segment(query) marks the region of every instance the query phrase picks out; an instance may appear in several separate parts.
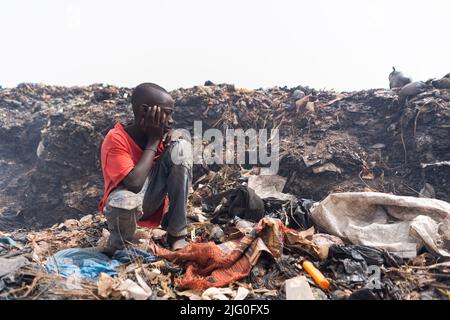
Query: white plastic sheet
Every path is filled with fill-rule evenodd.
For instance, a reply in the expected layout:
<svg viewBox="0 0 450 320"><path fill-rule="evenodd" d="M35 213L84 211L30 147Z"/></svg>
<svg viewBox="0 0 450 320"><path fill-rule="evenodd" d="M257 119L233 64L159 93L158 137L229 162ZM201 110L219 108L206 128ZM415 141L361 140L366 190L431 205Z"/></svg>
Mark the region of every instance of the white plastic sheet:
<svg viewBox="0 0 450 320"><path fill-rule="evenodd" d="M383 248L405 258L410 258L416 256L419 249L424 246L433 254L441 256L450 257L449 245L450 237L450 203L435 199L400 196L374 192L349 192L331 194L321 202L315 205L311 210L313 222L331 234L337 236L350 243Z"/></svg>
<svg viewBox="0 0 450 320"><path fill-rule="evenodd" d="M289 200L292 201L296 201L296 197L290 194L282 193L284 187L286 183L286 178L276 175L254 175L249 177L248 182L248 187L252 188L258 196L262 199L274 198L280 200L285 201Z"/></svg>

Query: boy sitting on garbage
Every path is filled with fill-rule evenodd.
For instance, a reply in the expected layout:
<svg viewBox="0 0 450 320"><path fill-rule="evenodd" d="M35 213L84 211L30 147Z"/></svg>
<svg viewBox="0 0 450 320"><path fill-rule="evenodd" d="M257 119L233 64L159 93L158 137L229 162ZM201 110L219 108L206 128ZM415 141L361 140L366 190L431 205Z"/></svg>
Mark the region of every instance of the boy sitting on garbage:
<svg viewBox="0 0 450 320"><path fill-rule="evenodd" d="M137 225L155 228L160 225L169 200L168 210L165 219L167 223L167 240L173 250L182 249L187 243L184 238L187 234L186 225L186 207L189 185L191 181L191 165L186 162L173 161L171 154L187 154L190 145L186 140L180 139L172 140L171 136L173 121L174 101L166 90L156 84L144 83L136 87L132 94L131 100L134 117L134 122L125 126L118 122L107 134L101 148L101 158L105 192L98 208L105 214L110 234L106 253L112 254L134 240Z"/></svg>

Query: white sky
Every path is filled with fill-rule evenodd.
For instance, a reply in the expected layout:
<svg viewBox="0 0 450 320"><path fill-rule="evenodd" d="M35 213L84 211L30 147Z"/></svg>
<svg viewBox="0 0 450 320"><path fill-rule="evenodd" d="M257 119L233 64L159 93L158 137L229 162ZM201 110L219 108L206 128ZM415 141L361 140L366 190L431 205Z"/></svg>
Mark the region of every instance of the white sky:
<svg viewBox="0 0 450 320"><path fill-rule="evenodd" d="M153 1L131 0L124 1L80 0L10 0L0 2L0 85L7 87L23 82L41 82L58 85L85 85L93 83L105 83L132 87L144 81L155 82L169 89L202 84L206 81L233 83L239 87L257 88L262 87L307 85L311 87L341 90L388 87L387 77L393 65L417 80L441 77L450 71L450 0L384 0L372 1L350 0L225 0L167 0Z"/></svg>

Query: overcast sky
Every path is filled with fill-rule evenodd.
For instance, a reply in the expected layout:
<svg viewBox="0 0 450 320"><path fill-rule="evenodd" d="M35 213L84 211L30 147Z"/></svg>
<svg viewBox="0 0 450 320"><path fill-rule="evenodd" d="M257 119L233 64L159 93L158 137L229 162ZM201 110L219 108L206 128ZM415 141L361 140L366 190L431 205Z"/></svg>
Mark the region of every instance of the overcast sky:
<svg viewBox="0 0 450 320"><path fill-rule="evenodd" d="M239 87L257 88L262 87L307 85L311 87L341 90L388 87L387 77L393 65L417 80L441 77L450 71L450 0L382 0L372 1L350 0L254 0L175 0L153 1L131 0L124 1L78 0L10 0L0 2L1 45L0 50L0 85L4 87L14 86L22 82L38 82L61 85L85 85L93 83L104 83L132 87L144 81L155 82L169 89L202 84L206 81L233 83Z"/></svg>

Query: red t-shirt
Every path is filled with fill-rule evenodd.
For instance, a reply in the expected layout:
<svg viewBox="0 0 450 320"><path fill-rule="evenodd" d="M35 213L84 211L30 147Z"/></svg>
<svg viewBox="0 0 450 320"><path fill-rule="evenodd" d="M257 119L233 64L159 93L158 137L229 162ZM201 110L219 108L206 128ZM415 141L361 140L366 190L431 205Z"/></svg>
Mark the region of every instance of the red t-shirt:
<svg viewBox="0 0 450 320"><path fill-rule="evenodd" d="M101 151L101 161L104 180L104 195L98 207L102 213L109 195L131 171L139 161L143 154L143 150L128 134L121 123L117 123L114 128L109 131L102 144ZM159 226L168 203L167 197L165 197L163 204L156 212L152 214L149 220L142 220L137 223L144 227L155 228ZM157 160L165 148L162 142L158 145L158 150L153 161Z"/></svg>

